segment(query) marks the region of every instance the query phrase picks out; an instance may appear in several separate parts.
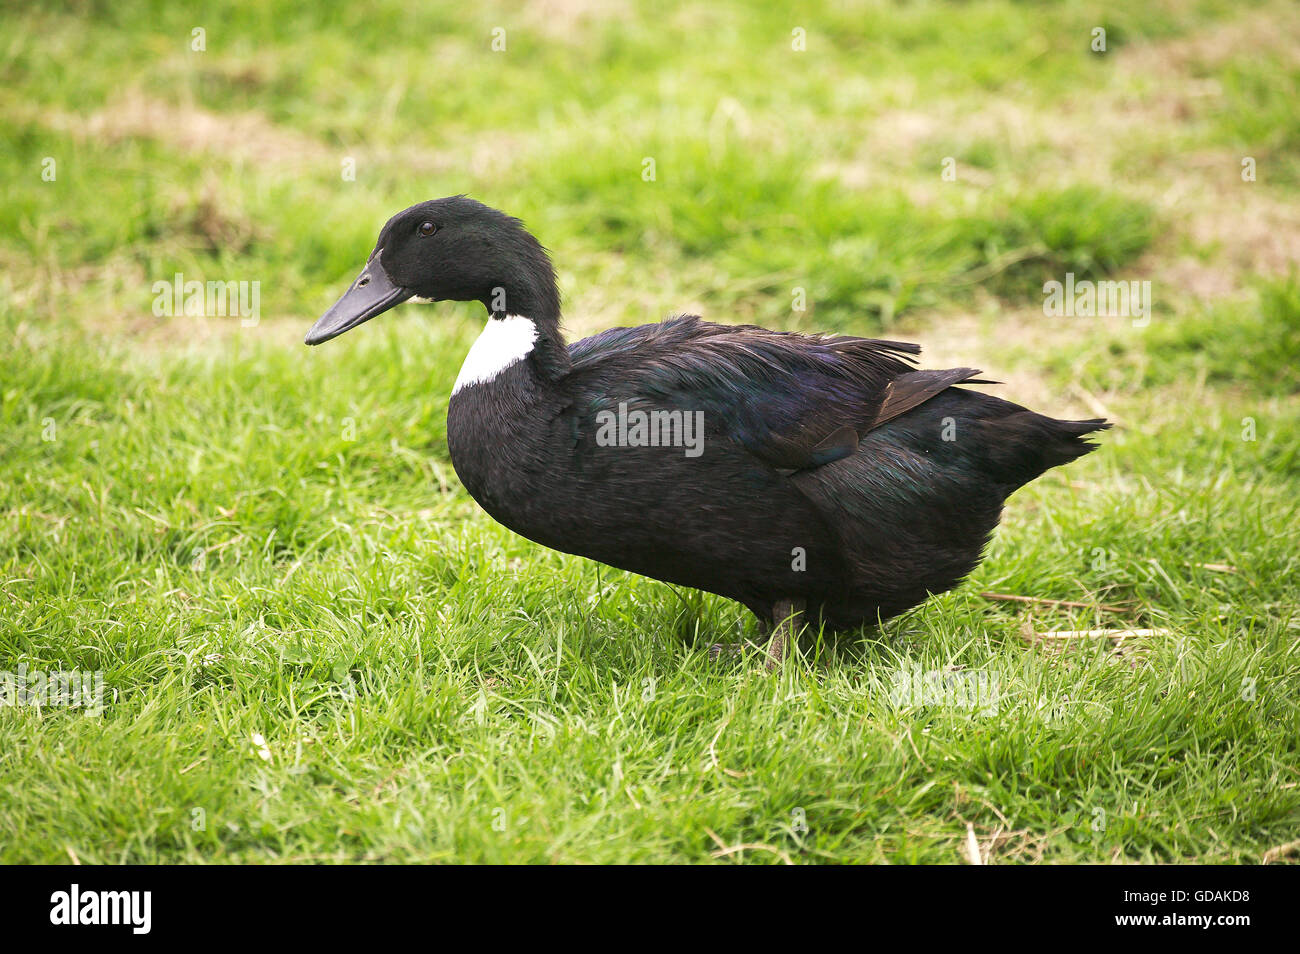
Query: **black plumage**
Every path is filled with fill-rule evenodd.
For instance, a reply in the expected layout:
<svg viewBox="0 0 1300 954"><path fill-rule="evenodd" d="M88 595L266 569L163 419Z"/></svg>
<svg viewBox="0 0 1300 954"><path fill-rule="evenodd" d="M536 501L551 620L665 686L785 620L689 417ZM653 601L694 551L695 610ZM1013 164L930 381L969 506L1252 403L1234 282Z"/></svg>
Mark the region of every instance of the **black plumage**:
<svg viewBox="0 0 1300 954"><path fill-rule="evenodd" d="M807 335L709 323L691 315L633 328L615 328L567 346L563 340L554 273L545 251L517 220L462 196L415 205L387 222L363 275L307 335L309 344L329 339L413 295L434 299L479 300L490 310L488 334L508 345L497 368L473 352L448 408L448 443L454 467L470 494L499 522L541 544L666 581L709 591L742 602L764 622L793 625L801 611L830 628L853 627L893 616L955 585L976 566L1009 494L1029 480L1094 448L1082 436L1109 426L1102 420L1058 421L959 385L981 384L974 369L917 370L915 345L856 337ZM687 418L703 426L695 456L682 446L638 446L630 428L610 447L611 421L638 418L665 424L667 437L686 438ZM773 642L778 656L789 626Z"/></svg>

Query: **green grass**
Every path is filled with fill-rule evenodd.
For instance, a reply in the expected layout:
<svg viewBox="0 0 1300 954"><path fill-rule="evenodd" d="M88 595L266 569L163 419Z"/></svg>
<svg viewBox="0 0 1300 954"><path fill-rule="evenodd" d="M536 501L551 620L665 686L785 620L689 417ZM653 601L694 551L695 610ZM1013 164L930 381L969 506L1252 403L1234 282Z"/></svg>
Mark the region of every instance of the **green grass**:
<svg viewBox="0 0 1300 954"><path fill-rule="evenodd" d="M1285 279L1260 282L1252 294L1242 300L1229 300L1191 309L1177 320L1155 320L1147 332L1129 327L1108 337L1100 335L1082 355L1078 352L1058 355L1044 365L1054 367L1063 382L1080 375L1099 385L1129 392L1200 382L1266 397L1286 398L1300 392L1300 279L1293 275Z"/></svg>
<svg viewBox="0 0 1300 954"><path fill-rule="evenodd" d="M813 3L794 21L761 5L621 5L612 16L567 19L499 6L303 6L286 2L212 7L204 23L169 3L70 3L0 14L0 609L0 670L102 672L105 711L0 706L0 862L466 861L477 862L957 862L971 825L992 862L1251 862L1300 836L1300 295L1295 274L1255 274L1189 223L1184 186L1224 188L1220 210L1297 207L1286 55L1167 56L1174 78L1142 65L1180 43L1204 44L1260 12L1237 4ZM556 255L571 320L584 331L700 307L709 318L906 337L1011 383L1001 393L1062 417L1116 416L1098 452L1016 493L983 565L966 584L881 627L803 646L803 657L770 676L756 656L710 663L708 644L757 634L740 607L539 548L490 521L459 485L444 446L447 392L481 318L470 306L406 307L320 350L297 344L310 321L355 273L385 217L410 201L464 190L524 217ZM1065 275L1154 282L1152 322L1043 316L1042 283ZM263 319L154 317L152 282L186 279L260 281ZM899 673L989 679L999 690L993 712L891 696ZM1155 629L1117 651L1103 639L1051 653L1024 630ZM1178 278L1188 255L1232 287L1204 301ZM986 601L984 590L1123 607L1117 612ZM1119 149L1107 122L1148 107L1150 135ZM1284 6L1261 4L1283 40L1300 41ZM1260 157L1260 180L1241 190L1237 153ZM1221 92L1154 109L1194 81ZM1089 29L1107 26L1111 53L1089 53ZM192 27L208 28L208 51L187 50ZM508 28L508 53L488 47L496 25ZM792 27L807 29L808 52L789 50ZM957 157L958 181L940 179L943 157ZM346 156L357 158L357 182L339 176ZM984 122L1016 109L1008 129Z"/></svg>

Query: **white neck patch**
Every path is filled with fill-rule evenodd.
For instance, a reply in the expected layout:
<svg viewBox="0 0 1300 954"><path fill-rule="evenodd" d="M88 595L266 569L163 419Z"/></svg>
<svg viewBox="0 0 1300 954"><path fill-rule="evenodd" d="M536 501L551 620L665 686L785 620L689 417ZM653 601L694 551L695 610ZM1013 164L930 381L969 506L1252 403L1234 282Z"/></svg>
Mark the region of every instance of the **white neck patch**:
<svg viewBox="0 0 1300 954"><path fill-rule="evenodd" d="M537 327L530 318L510 315L504 318L489 318L487 324L467 355L452 390L452 395L469 386L489 382L506 369L524 358L532 352L537 336Z"/></svg>

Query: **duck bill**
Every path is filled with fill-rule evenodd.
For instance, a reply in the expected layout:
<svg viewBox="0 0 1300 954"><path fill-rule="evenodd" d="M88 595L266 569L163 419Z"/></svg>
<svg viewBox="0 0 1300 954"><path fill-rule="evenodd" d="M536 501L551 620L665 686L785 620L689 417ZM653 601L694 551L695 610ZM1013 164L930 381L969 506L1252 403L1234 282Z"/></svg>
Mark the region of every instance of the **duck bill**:
<svg viewBox="0 0 1300 954"><path fill-rule="evenodd" d="M413 296L413 291L394 285L381 265L377 250L371 257L366 266L350 287L314 324L305 337L305 345L316 345L332 339L405 301Z"/></svg>

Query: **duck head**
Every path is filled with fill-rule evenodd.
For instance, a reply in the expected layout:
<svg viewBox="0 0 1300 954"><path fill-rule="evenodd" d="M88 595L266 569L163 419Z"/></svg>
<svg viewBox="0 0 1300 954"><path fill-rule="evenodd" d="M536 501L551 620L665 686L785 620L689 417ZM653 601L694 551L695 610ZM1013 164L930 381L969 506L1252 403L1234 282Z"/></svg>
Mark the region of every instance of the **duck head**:
<svg viewBox="0 0 1300 954"><path fill-rule="evenodd" d="M363 270L345 293L315 323L305 337L305 343L312 346L330 340L413 297L437 301L481 301L493 317L526 316L541 327L559 326L559 299L553 267L544 249L519 220L462 195L422 202L394 215L384 226Z"/></svg>

